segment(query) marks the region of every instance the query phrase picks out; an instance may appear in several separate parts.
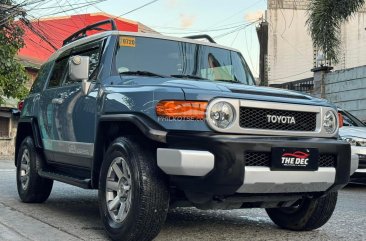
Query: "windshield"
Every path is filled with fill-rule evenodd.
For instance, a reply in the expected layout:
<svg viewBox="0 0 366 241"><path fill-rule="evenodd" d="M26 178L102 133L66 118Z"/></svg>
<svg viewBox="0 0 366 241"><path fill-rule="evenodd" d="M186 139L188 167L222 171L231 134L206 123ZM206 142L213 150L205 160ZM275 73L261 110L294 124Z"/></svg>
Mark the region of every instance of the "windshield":
<svg viewBox="0 0 366 241"><path fill-rule="evenodd" d="M224 49L202 45L154 38L142 37L120 36L118 49L116 55L116 69L121 76L136 74L142 75L148 72L151 74L177 78L188 78L200 81L201 79L215 81L235 82L250 85L254 85L255 83L247 65L240 53Z"/></svg>
<svg viewBox="0 0 366 241"><path fill-rule="evenodd" d="M343 118L344 126L351 126L362 127L366 127L366 125L361 121L354 116L348 112L344 111L338 111L342 114Z"/></svg>

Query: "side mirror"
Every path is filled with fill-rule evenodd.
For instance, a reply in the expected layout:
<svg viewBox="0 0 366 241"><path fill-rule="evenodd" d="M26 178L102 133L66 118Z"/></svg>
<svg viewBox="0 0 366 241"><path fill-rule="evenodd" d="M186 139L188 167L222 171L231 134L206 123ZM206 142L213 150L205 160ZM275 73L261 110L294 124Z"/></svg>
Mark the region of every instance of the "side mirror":
<svg viewBox="0 0 366 241"><path fill-rule="evenodd" d="M79 56L78 55L70 57L69 62L69 76L71 80L76 81L81 81L82 83L82 91L84 95L87 95L89 91L91 84L88 80L89 76L89 57L87 56Z"/></svg>

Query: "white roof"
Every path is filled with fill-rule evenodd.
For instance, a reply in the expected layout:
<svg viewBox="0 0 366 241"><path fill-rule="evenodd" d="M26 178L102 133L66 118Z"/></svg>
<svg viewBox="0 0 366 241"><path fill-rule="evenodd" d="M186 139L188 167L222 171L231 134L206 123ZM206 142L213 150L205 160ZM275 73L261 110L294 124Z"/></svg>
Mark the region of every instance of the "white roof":
<svg viewBox="0 0 366 241"><path fill-rule="evenodd" d="M232 51L239 52L237 49L232 48L214 43L202 41L186 38L182 38L157 34L148 33L134 32L112 31L108 31L96 34L77 40L66 45L59 49L53 54L51 56L49 59L50 60L56 59L60 54L66 50L82 44L87 43L94 40L112 35L134 36L151 38L169 40L183 42L202 45L230 50Z"/></svg>

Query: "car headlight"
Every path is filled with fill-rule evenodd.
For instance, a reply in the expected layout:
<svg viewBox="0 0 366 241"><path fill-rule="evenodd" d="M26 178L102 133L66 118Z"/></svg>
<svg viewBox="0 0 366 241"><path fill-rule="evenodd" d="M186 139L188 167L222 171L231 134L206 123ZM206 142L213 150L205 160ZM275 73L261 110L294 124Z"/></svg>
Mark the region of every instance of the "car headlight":
<svg viewBox="0 0 366 241"><path fill-rule="evenodd" d="M340 138L346 141L353 146L357 146L366 147L366 139L362 138L349 136L344 136L346 137L342 137Z"/></svg>
<svg viewBox="0 0 366 241"><path fill-rule="evenodd" d="M213 105L210 109L208 115L208 121L209 121L215 126L222 129L228 128L233 122L235 118L235 110L233 106L229 103L224 101L220 101Z"/></svg>
<svg viewBox="0 0 366 241"><path fill-rule="evenodd" d="M337 117L333 111L327 111L324 116L323 119L323 127L328 134L330 134L334 133L337 129Z"/></svg>

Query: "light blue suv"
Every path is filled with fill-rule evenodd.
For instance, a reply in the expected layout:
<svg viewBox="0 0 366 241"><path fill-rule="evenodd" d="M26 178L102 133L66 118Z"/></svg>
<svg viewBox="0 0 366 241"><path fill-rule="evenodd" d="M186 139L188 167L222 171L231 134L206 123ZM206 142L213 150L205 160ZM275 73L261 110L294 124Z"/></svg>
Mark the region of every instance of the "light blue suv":
<svg viewBox="0 0 366 241"><path fill-rule="evenodd" d="M328 102L298 93L271 88L255 86L253 77L243 57L237 50L218 45L209 36L198 36L179 38L148 34L117 31L113 19L83 28L65 40L63 47L53 54L42 67L29 95L25 100L18 128L16 146L17 185L21 201L30 203L46 201L51 191L54 180L89 189L99 189L100 214L106 230L112 240L151 240L158 234L165 220L169 207L190 206L205 209L265 208L270 218L281 227L293 230L311 230L321 227L331 216L336 204L338 190L348 183L350 175L359 160L351 158L350 144L338 140L338 117L336 107ZM101 25L112 25L112 30L87 36L88 32L101 30ZM200 41L196 39L204 37L208 41Z"/></svg>

